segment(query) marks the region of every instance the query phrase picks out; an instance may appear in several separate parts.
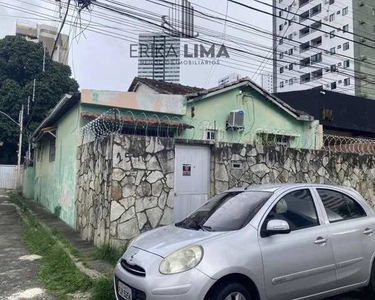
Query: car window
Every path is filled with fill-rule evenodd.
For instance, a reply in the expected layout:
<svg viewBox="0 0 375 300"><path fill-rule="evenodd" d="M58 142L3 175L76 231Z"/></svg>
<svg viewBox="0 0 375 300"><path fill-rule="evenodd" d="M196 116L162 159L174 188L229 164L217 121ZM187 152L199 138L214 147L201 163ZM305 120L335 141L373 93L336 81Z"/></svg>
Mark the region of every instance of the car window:
<svg viewBox="0 0 375 300"><path fill-rule="evenodd" d="M197 230L220 231L231 231L240 229L246 225L272 195L272 193L266 192L253 192L247 191L245 192L230 192L217 195L181 222L174 224L178 227Z"/></svg>
<svg viewBox="0 0 375 300"><path fill-rule="evenodd" d="M350 197L344 194L337 191L330 190L324 189L317 189L317 190L325 208L328 218L331 223L342 221L349 219L364 217L367 215L361 205L356 201Z"/></svg>
<svg viewBox="0 0 375 300"><path fill-rule="evenodd" d="M285 221L289 224L291 231L303 229L319 225L319 222L314 202L311 193L309 189L304 189L300 190L294 191L286 195L281 199L277 203L272 209L268 215L264 224L265 228L268 221L276 219Z"/></svg>

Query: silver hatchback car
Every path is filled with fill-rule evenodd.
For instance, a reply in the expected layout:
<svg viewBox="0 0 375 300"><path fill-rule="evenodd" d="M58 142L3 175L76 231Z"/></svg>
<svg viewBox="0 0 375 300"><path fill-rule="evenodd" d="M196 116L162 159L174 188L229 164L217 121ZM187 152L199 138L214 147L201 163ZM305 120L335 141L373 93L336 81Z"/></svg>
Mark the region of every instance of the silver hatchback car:
<svg viewBox="0 0 375 300"><path fill-rule="evenodd" d="M261 300L320 299L365 286L370 294L375 295L375 269L374 265L375 243L375 214L367 202L354 190L336 186L301 184L252 186L244 189L232 189L213 198L181 222L145 233L134 240L117 265L115 272L115 292L118 300Z"/></svg>

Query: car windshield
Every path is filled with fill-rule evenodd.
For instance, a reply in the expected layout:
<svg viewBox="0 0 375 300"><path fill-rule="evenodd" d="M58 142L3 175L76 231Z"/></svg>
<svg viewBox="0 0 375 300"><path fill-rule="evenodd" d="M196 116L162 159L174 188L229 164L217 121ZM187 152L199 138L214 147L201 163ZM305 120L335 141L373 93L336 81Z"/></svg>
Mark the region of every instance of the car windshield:
<svg viewBox="0 0 375 300"><path fill-rule="evenodd" d="M178 227L195 230L214 231L232 231L241 229L249 222L270 197L273 193L265 192L244 192L228 192L216 196L209 201L182 221L175 224Z"/></svg>

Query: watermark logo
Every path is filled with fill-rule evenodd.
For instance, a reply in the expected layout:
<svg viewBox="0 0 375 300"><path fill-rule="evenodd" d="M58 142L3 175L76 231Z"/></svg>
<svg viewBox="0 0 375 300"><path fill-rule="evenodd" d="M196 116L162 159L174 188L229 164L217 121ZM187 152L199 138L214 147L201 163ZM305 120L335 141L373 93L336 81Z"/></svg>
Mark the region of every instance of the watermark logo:
<svg viewBox="0 0 375 300"><path fill-rule="evenodd" d="M195 31L194 14L194 8L188 0L175 0L175 4L167 17L167 15L162 16L161 27L164 29L162 34L140 34L139 44L130 44L130 57L139 59L139 65L166 65L170 64L197 65L205 65L209 64L213 65L220 64L220 58L230 58L228 50L226 46L217 44L200 43L199 33ZM181 39L194 39L199 43L181 43Z"/></svg>

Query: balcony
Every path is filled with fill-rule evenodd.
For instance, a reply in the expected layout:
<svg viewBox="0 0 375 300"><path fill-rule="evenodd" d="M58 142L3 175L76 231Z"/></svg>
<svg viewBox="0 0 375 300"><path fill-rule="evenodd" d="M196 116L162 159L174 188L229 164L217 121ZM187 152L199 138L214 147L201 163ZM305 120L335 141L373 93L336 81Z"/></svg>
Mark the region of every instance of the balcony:
<svg viewBox="0 0 375 300"><path fill-rule="evenodd" d="M318 54L311 56L311 65L315 64L316 63L322 62L322 53L318 53Z"/></svg>
<svg viewBox="0 0 375 300"><path fill-rule="evenodd" d="M300 60L300 69L310 66L310 57L307 57L307 58Z"/></svg>
<svg viewBox="0 0 375 300"><path fill-rule="evenodd" d="M302 22L308 19L310 15L309 16L309 11L307 11L305 12L300 15L300 20L298 21Z"/></svg>
<svg viewBox="0 0 375 300"><path fill-rule="evenodd" d="M300 0L299 3L299 8L301 8L302 7L310 2L310 0Z"/></svg>
<svg viewBox="0 0 375 300"><path fill-rule="evenodd" d="M310 74L311 73L306 73L308 74L301 75L300 78L300 83L302 84L310 82L311 79Z"/></svg>
<svg viewBox="0 0 375 300"><path fill-rule="evenodd" d="M320 4L316 6L311 9L310 10L310 17L312 17L320 13L321 11L321 4Z"/></svg>
<svg viewBox="0 0 375 300"><path fill-rule="evenodd" d="M305 27L299 31L299 37L301 38L309 34L310 32L310 27L308 26L306 27Z"/></svg>
<svg viewBox="0 0 375 300"><path fill-rule="evenodd" d="M311 41L311 47L318 47L322 45L322 38L321 36L316 38L312 40Z"/></svg>
<svg viewBox="0 0 375 300"><path fill-rule="evenodd" d="M321 20L317 22L316 22L312 24L311 23L310 29L311 27L311 33L314 32L322 27L322 22Z"/></svg>
<svg viewBox="0 0 375 300"><path fill-rule="evenodd" d="M300 45L300 53L302 53L309 50L310 48L310 43L308 42L305 43Z"/></svg>
<svg viewBox="0 0 375 300"><path fill-rule="evenodd" d="M311 73L311 78L312 82L314 80L318 80L322 78L323 74L323 73L322 69L320 69Z"/></svg>

